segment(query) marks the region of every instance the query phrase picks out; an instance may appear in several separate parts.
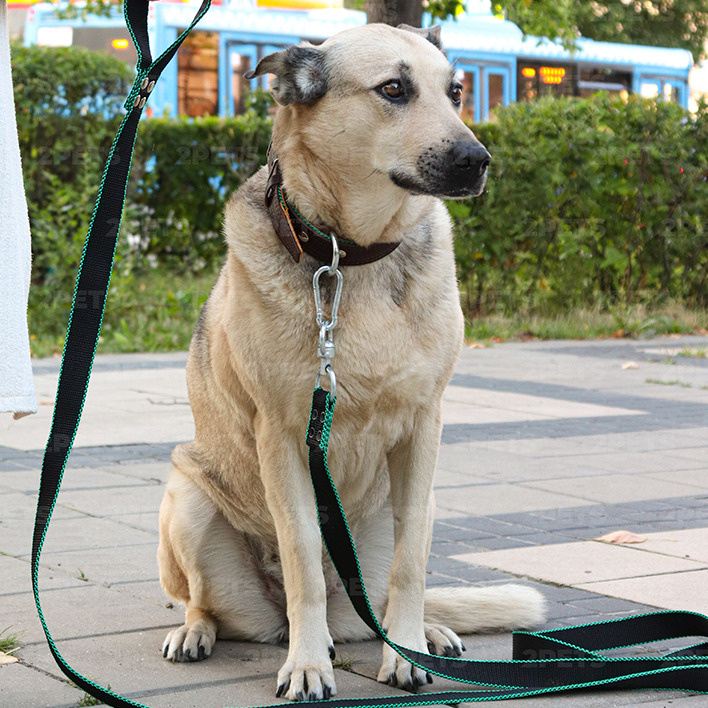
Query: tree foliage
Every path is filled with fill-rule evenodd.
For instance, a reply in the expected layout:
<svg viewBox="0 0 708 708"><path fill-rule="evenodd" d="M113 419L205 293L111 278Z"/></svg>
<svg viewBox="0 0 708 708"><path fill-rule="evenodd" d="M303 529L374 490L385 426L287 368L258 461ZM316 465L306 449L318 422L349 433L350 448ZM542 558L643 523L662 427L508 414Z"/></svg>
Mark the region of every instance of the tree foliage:
<svg viewBox="0 0 708 708"><path fill-rule="evenodd" d="M494 4L494 9L497 14L505 13L507 18L517 24L525 34L553 39L560 39L564 46L572 49L579 34L576 17L577 7L583 3L577 3L572 0L500 0Z"/></svg>
<svg viewBox="0 0 708 708"><path fill-rule="evenodd" d="M705 40L708 33L708 0L604 0L604 2L591 2L575 3L578 29L583 36L597 40L656 46L679 47L691 51L695 62L705 55Z"/></svg>
<svg viewBox="0 0 708 708"><path fill-rule="evenodd" d="M570 0L499 0L496 6L498 11L506 11L507 17L518 25L527 34L561 39L565 46L572 48L576 38L580 36L603 41L683 48L691 51L695 62L705 55L705 40L708 35L708 0L594 0L587 2L574 2Z"/></svg>

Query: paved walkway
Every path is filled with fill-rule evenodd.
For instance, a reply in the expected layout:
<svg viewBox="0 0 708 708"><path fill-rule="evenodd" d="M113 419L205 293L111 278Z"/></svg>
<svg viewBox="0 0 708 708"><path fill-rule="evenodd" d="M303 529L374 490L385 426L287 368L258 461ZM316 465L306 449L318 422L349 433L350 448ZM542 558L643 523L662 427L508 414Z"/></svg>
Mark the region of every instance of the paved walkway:
<svg viewBox="0 0 708 708"><path fill-rule="evenodd" d="M465 350L446 396L444 433L437 480L438 518L429 566L428 584L495 584L516 578L539 587L549 600L549 627L602 620L656 608L708 610L708 337L683 337L648 341L536 342ZM47 622L67 659L82 673L138 701L155 707L232 706L274 703L275 675L286 655L285 647L221 642L206 663L171 665L158 652L167 629L183 622L182 608L170 606L156 578L157 513L173 444L191 438L192 424L186 393L183 354L162 355L107 355L98 357L83 418L43 556L41 587ZM63 680L49 653L35 612L29 584L29 552L39 467L51 416L59 361L43 360L34 363L41 412L19 421L0 418L0 629L23 632L17 663L0 665L0 706L10 708L77 707L83 694ZM337 683L341 698L401 693L373 681L381 654L378 642L338 646ZM706 705L706 697L670 692L613 692L531 699L528 705L601 706L645 705L690 708ZM509 634L467 637L468 658L510 658ZM648 539L634 545L612 545L592 540L623 528Z"/></svg>

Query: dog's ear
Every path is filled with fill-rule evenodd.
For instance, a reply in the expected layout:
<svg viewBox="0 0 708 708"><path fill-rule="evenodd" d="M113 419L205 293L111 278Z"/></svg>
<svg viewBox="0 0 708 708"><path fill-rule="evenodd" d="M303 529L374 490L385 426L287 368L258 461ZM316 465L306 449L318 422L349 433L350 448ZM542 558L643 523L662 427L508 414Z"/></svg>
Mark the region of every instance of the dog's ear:
<svg viewBox="0 0 708 708"><path fill-rule="evenodd" d="M439 49L442 50L441 33L441 28L439 25L427 28L418 28L405 24L400 24L397 28L402 30L411 32L420 36L430 42Z"/></svg>
<svg viewBox="0 0 708 708"><path fill-rule="evenodd" d="M321 98L327 91L327 78L325 66L325 55L323 51L311 45L305 44L291 47L263 57L258 63L254 70L247 72L244 76L249 79L266 74L276 75L269 88L276 101L284 106L293 103L307 103Z"/></svg>

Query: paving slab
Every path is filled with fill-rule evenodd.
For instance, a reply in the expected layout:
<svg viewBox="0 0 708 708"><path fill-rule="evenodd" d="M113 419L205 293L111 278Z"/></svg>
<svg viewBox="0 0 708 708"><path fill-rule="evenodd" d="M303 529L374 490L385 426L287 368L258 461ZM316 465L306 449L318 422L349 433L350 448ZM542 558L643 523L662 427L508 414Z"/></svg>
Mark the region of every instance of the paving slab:
<svg viewBox="0 0 708 708"><path fill-rule="evenodd" d="M567 479L542 480L533 482L525 482L524 486L534 489L539 489L588 501L611 504L652 499L662 499L687 496L697 491L693 486L682 483L683 479L678 474L673 477L674 481L663 480L652 477L643 477L639 479L635 476L616 471L611 474L597 475ZM593 464L591 459L587 464Z"/></svg>
<svg viewBox="0 0 708 708"><path fill-rule="evenodd" d="M75 441L76 447L99 445L119 445L125 443L188 440L193 437L194 430L191 412L188 405L184 367L175 368L127 369L123 370L98 372L92 378L81 420L106 421L106 414L110 413L110 425L81 425ZM48 435L53 409L53 405L40 405L36 414L7 424L4 434L0 435L0 445L7 439L17 449L32 450L44 444ZM53 373L36 376L35 381L39 400L53 403L58 375Z"/></svg>
<svg viewBox="0 0 708 708"><path fill-rule="evenodd" d="M708 614L708 569L694 571L656 575L649 577L631 578L609 581L577 584L577 587L601 594L645 604L668 610L682 610Z"/></svg>
<svg viewBox="0 0 708 708"><path fill-rule="evenodd" d="M708 564L685 559L681 559L612 544L590 541L587 542L518 548L502 551L477 553L454 556L454 560L476 564L538 580L576 586L591 581L643 578L670 573L680 573L702 569Z"/></svg>
<svg viewBox="0 0 708 708"><path fill-rule="evenodd" d="M537 418L576 418L623 415L644 415L645 411L580 402L554 399L547 397L451 385L445 390L444 401L447 405L445 411L453 410L449 404L458 404L470 407L469 413L472 417L461 421L474 423L476 418L482 422L505 422L503 417L497 421L494 419L499 411L507 414L518 413L516 420L529 420Z"/></svg>
<svg viewBox="0 0 708 708"><path fill-rule="evenodd" d="M585 456L582 463L589 467L601 469L607 472L640 473L693 470L706 466L706 459L693 459L689 457L679 457L675 451L666 452L658 451L649 452L637 451L593 454Z"/></svg>
<svg viewBox="0 0 708 708"><path fill-rule="evenodd" d="M679 473L671 472L659 472L649 473L645 476L653 478L670 481L677 481L683 484L699 488L704 490L708 490L708 467L701 467L703 468L692 470L683 470ZM708 452L705 454L708 456Z"/></svg>
<svg viewBox="0 0 708 708"><path fill-rule="evenodd" d="M48 675L34 668L18 663L0 666L0 704L9 708L56 708L61 705L76 707L83 693L56 675ZM3 700L12 700L6 704Z"/></svg>
<svg viewBox="0 0 708 708"><path fill-rule="evenodd" d="M504 484L494 484L492 485L478 485L466 490L466 494L462 494L456 489L436 489L436 502L438 507L442 507L464 513L477 515L488 514L500 514L513 511L527 511L560 507L583 506L587 501L551 492Z"/></svg>
<svg viewBox="0 0 708 708"><path fill-rule="evenodd" d="M708 528L700 528L685 530L675 530L645 535L646 540L641 545L642 550L665 555L688 559L708 564Z"/></svg>
<svg viewBox="0 0 708 708"><path fill-rule="evenodd" d="M145 482L140 484L117 486L113 488L102 488L60 491L59 500L63 507L70 508L84 513L102 517L106 517L127 512L151 512L158 509L165 489L162 484Z"/></svg>
<svg viewBox="0 0 708 708"><path fill-rule="evenodd" d="M533 457L526 455L487 449L482 443L472 442L461 442L441 445L436 478L436 488L445 487L445 475L449 473L459 475L469 483L508 482L513 483L528 480L536 480L603 474L604 470L591 467L583 464L583 453L565 457Z"/></svg>

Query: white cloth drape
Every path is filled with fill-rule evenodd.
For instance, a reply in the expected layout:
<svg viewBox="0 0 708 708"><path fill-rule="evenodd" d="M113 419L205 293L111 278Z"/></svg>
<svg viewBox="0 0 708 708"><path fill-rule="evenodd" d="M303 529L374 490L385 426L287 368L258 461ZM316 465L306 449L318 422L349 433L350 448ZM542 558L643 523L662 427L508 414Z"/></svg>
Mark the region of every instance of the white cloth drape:
<svg viewBox="0 0 708 708"><path fill-rule="evenodd" d="M37 411L36 395L32 377L27 320L27 300L29 291L31 267L31 246L29 222L22 175L12 84L7 13L7 0L0 0L0 412L13 412L17 416Z"/></svg>

